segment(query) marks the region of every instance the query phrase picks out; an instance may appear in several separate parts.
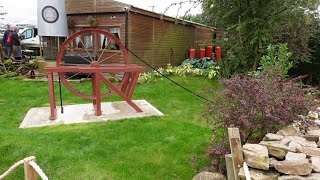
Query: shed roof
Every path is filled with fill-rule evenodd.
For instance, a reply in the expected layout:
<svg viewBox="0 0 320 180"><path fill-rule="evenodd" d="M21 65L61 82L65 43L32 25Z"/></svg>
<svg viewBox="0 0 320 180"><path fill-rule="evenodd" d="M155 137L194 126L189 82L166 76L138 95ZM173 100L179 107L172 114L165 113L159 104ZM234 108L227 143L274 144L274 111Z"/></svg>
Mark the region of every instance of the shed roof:
<svg viewBox="0 0 320 180"><path fill-rule="evenodd" d="M126 12L124 11L128 10L131 12L137 13L148 16L165 20L186 25L194 26L196 27L203 28L214 31L216 28L212 27L202 24L190 21L172 17L165 15L157 13L133 6L129 4L124 3L113 0L90 0L92 1L84 0L68 0L67 3L67 14L71 15L72 14L81 14L98 13L119 12Z"/></svg>

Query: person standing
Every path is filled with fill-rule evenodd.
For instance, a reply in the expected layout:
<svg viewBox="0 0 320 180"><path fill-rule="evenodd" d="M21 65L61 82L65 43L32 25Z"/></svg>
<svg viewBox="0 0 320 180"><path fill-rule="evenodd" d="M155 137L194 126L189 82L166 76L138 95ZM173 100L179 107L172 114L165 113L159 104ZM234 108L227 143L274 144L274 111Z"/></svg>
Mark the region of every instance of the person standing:
<svg viewBox="0 0 320 180"><path fill-rule="evenodd" d="M10 25L8 25L8 29L5 32L3 38L3 43L2 41L3 47L7 48L6 49L6 54L7 58L10 58L12 53L12 39L11 37L12 29Z"/></svg>
<svg viewBox="0 0 320 180"><path fill-rule="evenodd" d="M22 51L20 41L18 34L19 30L17 27L15 27L13 32L11 33L12 43L12 44L14 48L11 49L13 49L12 51L16 60L21 60L22 56ZM17 52L14 51L16 50Z"/></svg>

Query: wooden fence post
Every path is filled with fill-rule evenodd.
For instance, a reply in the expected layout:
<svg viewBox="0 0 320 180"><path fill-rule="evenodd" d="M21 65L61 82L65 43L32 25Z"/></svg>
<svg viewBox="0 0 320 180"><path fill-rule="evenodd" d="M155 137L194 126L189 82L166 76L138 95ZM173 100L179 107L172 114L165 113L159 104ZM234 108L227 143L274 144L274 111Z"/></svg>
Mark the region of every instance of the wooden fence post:
<svg viewBox="0 0 320 180"><path fill-rule="evenodd" d="M233 166L234 167L233 165L232 156L231 154L227 154L226 156L225 154L225 158L227 173L227 179L230 180L235 180L234 170Z"/></svg>
<svg viewBox="0 0 320 180"><path fill-rule="evenodd" d="M230 146L232 158L233 164L234 174L234 178L235 180L239 180L238 174L240 170L240 169L243 165L243 157L241 141L240 136L239 129L237 128L228 128L228 133Z"/></svg>
<svg viewBox="0 0 320 180"><path fill-rule="evenodd" d="M36 158L33 156L29 157L28 157L24 159L24 168L25 176L25 180L38 180L38 175L37 173L29 163L31 161L32 161L36 162Z"/></svg>

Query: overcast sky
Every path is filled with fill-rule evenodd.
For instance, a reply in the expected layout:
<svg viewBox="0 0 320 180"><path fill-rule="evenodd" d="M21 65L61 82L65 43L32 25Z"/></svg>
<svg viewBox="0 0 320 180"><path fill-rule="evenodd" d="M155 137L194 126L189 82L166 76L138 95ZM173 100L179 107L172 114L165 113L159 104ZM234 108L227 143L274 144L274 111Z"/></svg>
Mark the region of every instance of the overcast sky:
<svg viewBox="0 0 320 180"><path fill-rule="evenodd" d="M36 24L37 22L37 0L0 0L0 5L4 7L0 10L9 13L4 17L5 19L1 21L3 22L1 23L21 23ZM148 10L152 11L152 7L150 6L155 6L154 11L159 13L163 13L166 8L167 7L174 2L179 2L182 0L118 0L118 1L133 5L134 6ZM174 7L171 7L168 12L167 15L173 16L175 17L177 13L178 6ZM199 6L197 8L192 9L192 14L199 14L201 11L201 7ZM179 10L182 12L178 15L184 15L185 10ZM186 3L185 7L189 6Z"/></svg>

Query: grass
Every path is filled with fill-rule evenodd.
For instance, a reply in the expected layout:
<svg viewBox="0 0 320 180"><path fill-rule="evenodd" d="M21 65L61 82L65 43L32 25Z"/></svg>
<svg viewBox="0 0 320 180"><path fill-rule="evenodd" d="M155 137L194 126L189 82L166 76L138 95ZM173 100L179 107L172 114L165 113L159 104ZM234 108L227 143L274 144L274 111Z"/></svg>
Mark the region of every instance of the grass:
<svg viewBox="0 0 320 180"><path fill-rule="evenodd" d="M63 125L38 128L22 129L18 127L29 108L43 106L49 106L49 99L47 83L43 82L27 82L0 78L0 130L0 175L17 161L31 155L36 156L37 162L50 179L191 179L201 167L208 165L209 161L202 160L197 168L192 166L192 156L203 156L205 147L209 144L211 137L211 131L203 121L201 114L204 102L200 99L179 88L168 81L159 79L154 83L138 85L134 95L134 99L145 99L166 115L162 117L152 117L111 122L84 124ZM194 91L202 90L210 86L217 86L217 82L203 78L187 77L172 77L178 82ZM64 104L88 103L89 102L73 95L65 89L63 89ZM12 173L7 179L23 179L23 168L21 167ZM114 96L104 101L115 101L121 99Z"/></svg>

